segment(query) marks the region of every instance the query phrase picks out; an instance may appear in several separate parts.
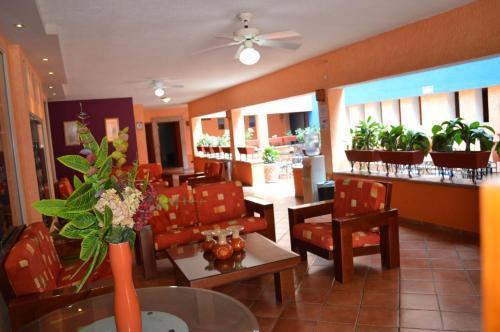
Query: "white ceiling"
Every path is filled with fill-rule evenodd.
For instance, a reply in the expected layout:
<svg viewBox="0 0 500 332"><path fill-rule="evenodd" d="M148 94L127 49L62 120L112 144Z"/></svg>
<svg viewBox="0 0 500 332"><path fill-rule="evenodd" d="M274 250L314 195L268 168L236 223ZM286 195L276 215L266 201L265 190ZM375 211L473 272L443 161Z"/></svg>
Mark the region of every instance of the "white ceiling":
<svg viewBox="0 0 500 332"><path fill-rule="evenodd" d="M61 80L65 99L107 98L132 96L135 103L141 103L147 106L163 105L146 85L127 83L155 78L169 78L176 84L183 84L185 88L168 90L174 104L182 104L245 81L255 78L328 51L471 2L465 0L245 0L35 0L46 33L57 33L64 67L56 68L55 73L66 77ZM295 51L261 49L262 58L258 64L249 67L231 59L236 48L223 49L200 55L192 55L196 51L224 42L214 38L214 34L230 34L241 26L236 17L240 11L250 11L256 14L250 25L258 28L264 33L292 29L303 35L303 46ZM0 5L0 13L5 2L16 3L10 7L28 6L33 0L2 1ZM34 53L35 46L27 54Z"/></svg>

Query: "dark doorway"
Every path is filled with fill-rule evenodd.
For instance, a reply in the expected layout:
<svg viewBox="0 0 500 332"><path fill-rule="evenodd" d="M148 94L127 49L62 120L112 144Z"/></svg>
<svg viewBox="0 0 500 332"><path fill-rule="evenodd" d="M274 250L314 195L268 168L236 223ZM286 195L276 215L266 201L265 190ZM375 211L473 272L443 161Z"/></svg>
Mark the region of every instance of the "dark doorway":
<svg viewBox="0 0 500 332"><path fill-rule="evenodd" d="M146 139L148 158L148 162L151 163L156 163L155 149L154 142L154 138L153 134L152 123L146 123L145 125Z"/></svg>
<svg viewBox="0 0 500 332"><path fill-rule="evenodd" d="M290 124L290 128L292 133L295 133L295 130L299 128L304 128L308 126L308 116L306 112L299 112L297 113L290 113L289 116Z"/></svg>
<svg viewBox="0 0 500 332"><path fill-rule="evenodd" d="M160 154L162 167L164 168L183 167L182 148L181 141L180 128L180 124L177 120L177 122L170 122L158 123L158 134L160 146Z"/></svg>

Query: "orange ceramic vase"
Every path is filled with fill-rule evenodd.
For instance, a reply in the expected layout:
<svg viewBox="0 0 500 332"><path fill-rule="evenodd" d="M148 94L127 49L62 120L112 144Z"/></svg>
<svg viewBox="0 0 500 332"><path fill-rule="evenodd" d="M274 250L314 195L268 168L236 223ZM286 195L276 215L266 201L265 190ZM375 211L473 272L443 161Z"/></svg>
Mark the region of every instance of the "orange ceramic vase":
<svg viewBox="0 0 500 332"><path fill-rule="evenodd" d="M139 304L132 277L132 260L130 247L128 242L117 244L109 244L109 253L114 282L114 301L115 321L116 327L118 332L139 332L142 330L141 325L141 313Z"/></svg>

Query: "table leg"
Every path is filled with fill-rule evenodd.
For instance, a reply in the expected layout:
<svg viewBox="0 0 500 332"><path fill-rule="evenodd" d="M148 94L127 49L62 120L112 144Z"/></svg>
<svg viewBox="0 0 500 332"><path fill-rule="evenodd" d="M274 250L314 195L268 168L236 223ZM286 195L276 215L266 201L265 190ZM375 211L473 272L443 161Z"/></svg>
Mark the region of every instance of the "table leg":
<svg viewBox="0 0 500 332"><path fill-rule="evenodd" d="M274 274L275 287L276 297L279 302L284 303L288 302L293 300L295 291L294 283L293 270L291 269L287 269L280 272Z"/></svg>

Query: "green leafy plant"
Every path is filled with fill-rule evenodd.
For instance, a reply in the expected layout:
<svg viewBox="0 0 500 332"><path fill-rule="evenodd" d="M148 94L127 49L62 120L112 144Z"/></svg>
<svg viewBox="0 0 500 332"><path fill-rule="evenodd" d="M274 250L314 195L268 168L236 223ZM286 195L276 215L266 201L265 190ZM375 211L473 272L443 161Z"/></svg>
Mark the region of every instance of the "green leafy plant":
<svg viewBox="0 0 500 332"><path fill-rule="evenodd" d="M277 162L279 158L279 153L274 147L270 146L265 148L263 154L262 158L265 164L271 164Z"/></svg>
<svg viewBox="0 0 500 332"><path fill-rule="evenodd" d="M471 151L471 146L479 142L480 151L491 151L494 144L494 136L495 132L493 128L486 125L482 125L477 121L468 124L461 118L456 118L456 119L445 121L440 125L433 126L432 131L432 147L433 151L444 152L452 152L454 143L459 145L463 143L465 144L465 151L470 152Z"/></svg>
<svg viewBox="0 0 500 332"><path fill-rule="evenodd" d="M108 151L108 142L105 136L99 145L91 132L84 124L78 123L78 131L83 147L79 155L68 155L59 157L57 161L82 174L74 177L73 182L75 190L66 200L58 199L42 200L34 203L33 207L43 215L62 218L70 221L60 230L59 234L67 238L81 240L80 258L83 262L78 270L74 273L72 277L76 276L80 270L86 266L87 270L76 291L80 291L92 273L104 260L108 251L108 243L119 243L128 242L132 248L135 240L134 227L141 228L147 221L151 208L151 204L155 205L157 201L156 197L149 187L147 177L142 185L142 191L135 188L135 182L138 166L135 162L133 169L127 174L112 176L113 160L120 166L124 164L123 159L126 153L125 144L128 138L125 130L121 132L120 142L114 143L115 151L109 156Z"/></svg>
<svg viewBox="0 0 500 332"><path fill-rule="evenodd" d="M285 135L286 136L293 136L292 131L290 130L288 130Z"/></svg>
<svg viewBox="0 0 500 332"><path fill-rule="evenodd" d="M427 156L430 149L430 144L429 140L425 134L421 132L416 132L405 128L401 125L397 126L391 126L390 130L385 127L379 134L380 146L388 151L417 151L415 150L424 151Z"/></svg>
<svg viewBox="0 0 500 332"><path fill-rule="evenodd" d="M314 133L320 133L320 129L316 127L308 127L304 128L300 128L296 129L295 134L296 132L296 138L299 143L304 143L304 136L305 134Z"/></svg>
<svg viewBox="0 0 500 332"><path fill-rule="evenodd" d="M352 137L352 150L372 150L378 147L378 137L379 133L382 128L382 125L376 121L375 121L369 116L366 121L360 121L355 127L355 128L350 130Z"/></svg>
<svg viewBox="0 0 500 332"><path fill-rule="evenodd" d="M246 132L245 133L245 138L246 140L250 140L253 139L254 135L254 129L252 128L248 128Z"/></svg>

